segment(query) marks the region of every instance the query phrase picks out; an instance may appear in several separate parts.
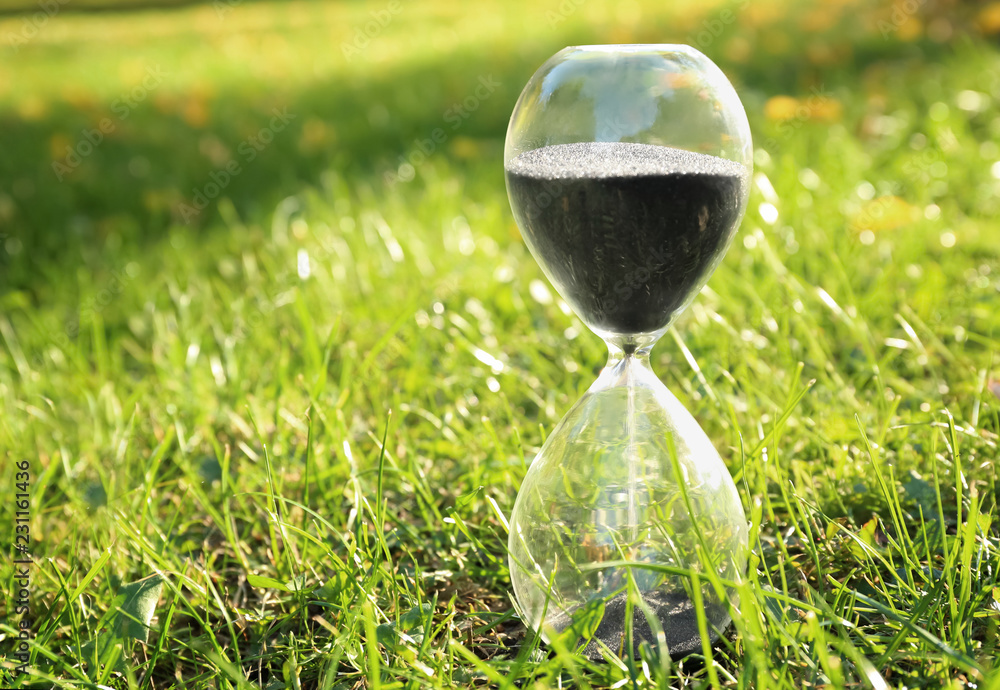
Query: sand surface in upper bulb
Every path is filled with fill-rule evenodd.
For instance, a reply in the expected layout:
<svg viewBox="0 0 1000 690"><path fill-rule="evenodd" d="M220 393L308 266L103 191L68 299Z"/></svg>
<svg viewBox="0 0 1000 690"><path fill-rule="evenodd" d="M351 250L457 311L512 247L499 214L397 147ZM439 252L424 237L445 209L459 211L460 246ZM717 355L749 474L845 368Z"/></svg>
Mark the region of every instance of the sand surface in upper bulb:
<svg viewBox="0 0 1000 690"><path fill-rule="evenodd" d="M527 243L552 282L585 322L603 332L623 334L649 333L665 328L704 284L728 248L736 229L747 184L747 170L741 164L714 156L658 145L592 142L549 146L522 153L507 163L506 172L512 207Z"/></svg>

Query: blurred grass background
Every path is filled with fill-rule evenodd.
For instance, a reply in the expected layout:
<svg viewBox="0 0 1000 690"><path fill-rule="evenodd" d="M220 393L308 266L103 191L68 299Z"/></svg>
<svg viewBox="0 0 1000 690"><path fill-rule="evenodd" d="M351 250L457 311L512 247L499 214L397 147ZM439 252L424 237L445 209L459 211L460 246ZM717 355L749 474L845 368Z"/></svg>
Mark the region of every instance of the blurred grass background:
<svg viewBox="0 0 1000 690"><path fill-rule="evenodd" d="M995 359L1000 321L1000 53L1000 3L744 0L698 4L588 0L564 2L219 2L176 6L3 1L0 46L0 452L32 463L34 667L61 685L131 687L452 687L456 685L770 687L997 687L998 535L995 465L1000 417ZM710 660L695 658L669 670L632 663L594 667L566 651L542 655L509 608L503 524L530 456L603 365L603 348L551 293L521 242L507 207L501 165L506 121L523 84L543 61L566 44L687 42L705 52L729 74L746 105L755 139L757 172L747 219L726 261L676 329L654 352L655 369L703 424L726 458L759 534L736 629ZM125 583L162 578L148 644L112 633ZM185 211L232 163L240 169L198 214ZM437 127L449 135L423 162L417 153ZM9 619L14 570L5 563L3 606ZM291 120L266 136L276 109ZM499 85L483 99L474 95L482 79Z"/></svg>
<svg viewBox="0 0 1000 690"><path fill-rule="evenodd" d="M228 3L224 0L177 10L151 9L141 14L77 13L77 4L54 1L52 18L36 4L20 4L35 13L2 20L0 35L8 48L0 76L0 105L3 109L0 219L25 253L3 276L18 286L50 265L95 250L104 258L162 237L179 219L178 206L209 181L208 175L236 155L238 144L267 124L272 108L282 107L295 116L294 127L280 137L224 192L239 213L268 213L282 197L318 184L323 171L334 170L363 179L396 164L414 141L442 123L442 113L471 93L478 76L491 73L503 86L448 143L447 159L461 162L497 154L509 111L526 74L562 45L589 42L686 42L700 44L740 85L755 125L760 128L766 98L782 94L810 95L810 88L850 91L864 88L867 99L852 99L848 108L877 107L886 61L910 61L924 91L941 78L936 62L960 43L968 24L994 29L996 11L954 3L941 6L914 2L919 12L893 12L894 5L845 3L817 6L768 1L734 4L724 23L720 3L695 10L648 9L630 1L614 6L591 2L529 8L496 3L483 5L482 18L446 3L415 4L375 33L367 46L345 57L345 48L364 34L373 12L386 12L388 3ZM115 130L60 183L52 162L62 162L105 117ZM193 222L201 230L219 218L213 208ZM159 75L152 89L141 86L149 74ZM922 94L918 102L926 107L933 98Z"/></svg>

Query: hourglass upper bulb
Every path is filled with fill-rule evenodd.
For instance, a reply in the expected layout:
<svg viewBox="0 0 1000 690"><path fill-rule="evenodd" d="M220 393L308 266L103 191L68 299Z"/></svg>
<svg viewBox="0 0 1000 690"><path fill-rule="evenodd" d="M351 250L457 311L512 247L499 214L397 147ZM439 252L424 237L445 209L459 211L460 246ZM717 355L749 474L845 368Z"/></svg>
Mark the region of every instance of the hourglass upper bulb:
<svg viewBox="0 0 1000 690"><path fill-rule="evenodd" d="M662 333L706 282L727 250L745 209L752 166L752 147L746 115L737 94L723 72L701 53L687 46L636 45L567 47L544 64L525 86L511 117L505 144L505 173L512 210L526 242L545 274L582 320L599 334Z"/></svg>

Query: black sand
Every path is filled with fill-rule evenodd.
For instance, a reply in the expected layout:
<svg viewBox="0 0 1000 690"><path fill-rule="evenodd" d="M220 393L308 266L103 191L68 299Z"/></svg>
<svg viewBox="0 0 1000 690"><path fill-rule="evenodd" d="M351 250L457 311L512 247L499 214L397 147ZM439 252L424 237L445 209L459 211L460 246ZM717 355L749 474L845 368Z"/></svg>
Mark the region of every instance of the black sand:
<svg viewBox="0 0 1000 690"><path fill-rule="evenodd" d="M651 608L663 629L667 647L672 658L677 659L693 652L701 652L702 644L698 628L697 617L693 604L684 592L669 594L651 592L643 595L645 603ZM604 616L593 637L581 653L594 661L600 661L604 658L597 640L601 641L617 656L621 656L621 648L625 641L626 594L621 594L606 602ZM649 642L655 651L657 647L655 639L645 615L640 608L634 606L632 611L633 641L632 657L638 659L640 646L643 641ZM723 607L716 604L706 604L705 609L711 645L715 644L720 637L713 627L723 630L728 626L731 620ZM561 627L557 619L551 623L558 629L568 624L568 619Z"/></svg>
<svg viewBox="0 0 1000 690"><path fill-rule="evenodd" d="M740 164L713 156L660 146L628 143L579 143L544 147L521 154L507 163L506 172L512 204L525 238L571 304L588 324L609 332L623 334L647 333L666 327L694 291L701 288L727 248L736 230L740 202L746 183L746 170Z"/></svg>

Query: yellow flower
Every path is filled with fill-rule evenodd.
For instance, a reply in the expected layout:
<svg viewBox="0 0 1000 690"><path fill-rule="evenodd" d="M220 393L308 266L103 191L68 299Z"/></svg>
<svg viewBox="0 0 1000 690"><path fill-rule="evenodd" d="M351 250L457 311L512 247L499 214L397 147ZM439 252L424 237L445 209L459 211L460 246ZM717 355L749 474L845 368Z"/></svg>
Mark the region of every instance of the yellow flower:
<svg viewBox="0 0 1000 690"><path fill-rule="evenodd" d="M772 24L782 19L787 11L786 7L783 3L767 2L757 2L749 4L742 12L740 23L745 27L759 27Z"/></svg>
<svg viewBox="0 0 1000 690"><path fill-rule="evenodd" d="M633 35L627 26L618 25L611 28L609 35L609 40L615 43L625 44L633 40Z"/></svg>
<svg viewBox="0 0 1000 690"><path fill-rule="evenodd" d="M867 202L851 218L850 227L856 232L868 231L877 232L895 229L915 220L919 213L919 209L897 196L884 196Z"/></svg>
<svg viewBox="0 0 1000 690"><path fill-rule="evenodd" d="M1000 2L993 2L981 10L977 18L977 23L981 31L987 34L991 34L1000 33Z"/></svg>
<svg viewBox="0 0 1000 690"><path fill-rule="evenodd" d="M77 110L90 110L95 108L97 104L97 99L91 92L76 85L69 85L62 90L62 95L65 100Z"/></svg>
<svg viewBox="0 0 1000 690"><path fill-rule="evenodd" d="M803 99L798 99L784 94L770 98L765 105L764 114L767 119L780 122L792 120L809 120L825 122L835 122L840 120L842 116L842 105L837 99L819 95Z"/></svg>
<svg viewBox="0 0 1000 690"><path fill-rule="evenodd" d="M806 57L812 64L819 65L828 65L836 63L836 57L828 44L817 41L806 47Z"/></svg>
<svg viewBox="0 0 1000 690"><path fill-rule="evenodd" d="M751 56L753 52L753 47L749 41L743 37L738 36L731 39L725 48L725 54L728 60L739 63L746 62Z"/></svg>
<svg viewBox="0 0 1000 690"><path fill-rule="evenodd" d="M197 128L202 128L209 122L209 112L207 107L205 101L199 98L194 97L188 99L183 107L182 116L186 123L191 126Z"/></svg>
<svg viewBox="0 0 1000 690"><path fill-rule="evenodd" d="M67 148L73 144L68 136L60 132L52 135L49 140L50 157L54 160L62 160L67 154Z"/></svg>
<svg viewBox="0 0 1000 690"><path fill-rule="evenodd" d="M20 102L17 107L18 114L23 119L29 121L36 121L45 117L48 112L48 104L39 97L35 95L31 95Z"/></svg>
<svg viewBox="0 0 1000 690"><path fill-rule="evenodd" d="M334 134L325 122L315 117L311 117L304 122L301 136L298 143L299 149L304 153L309 153L321 150L329 143L335 139Z"/></svg>
<svg viewBox="0 0 1000 690"><path fill-rule="evenodd" d="M923 24L917 17L910 15L899 25L898 36L901 41L910 42L919 38L923 33Z"/></svg>
<svg viewBox="0 0 1000 690"><path fill-rule="evenodd" d="M806 101L810 119L825 122L836 122L841 119L843 108L841 103L836 99L825 97L816 97Z"/></svg>
<svg viewBox="0 0 1000 690"><path fill-rule="evenodd" d="M159 91L152 96L153 103L159 112L166 114L174 113L178 108L178 100L175 94Z"/></svg>
<svg viewBox="0 0 1000 690"><path fill-rule="evenodd" d="M456 136L449 147L452 154L461 159L471 159L478 155L479 151L479 146L475 140L464 136Z"/></svg>
<svg viewBox="0 0 1000 690"><path fill-rule="evenodd" d="M799 106L799 102L796 98L785 95L779 95L769 99L765 105L764 112L766 119L774 121L782 121L794 119Z"/></svg>
<svg viewBox="0 0 1000 690"><path fill-rule="evenodd" d="M841 15L841 11L837 8L827 5L813 8L807 12L802 18L800 22L800 27L808 32L815 33L825 32L833 28L840 19Z"/></svg>

